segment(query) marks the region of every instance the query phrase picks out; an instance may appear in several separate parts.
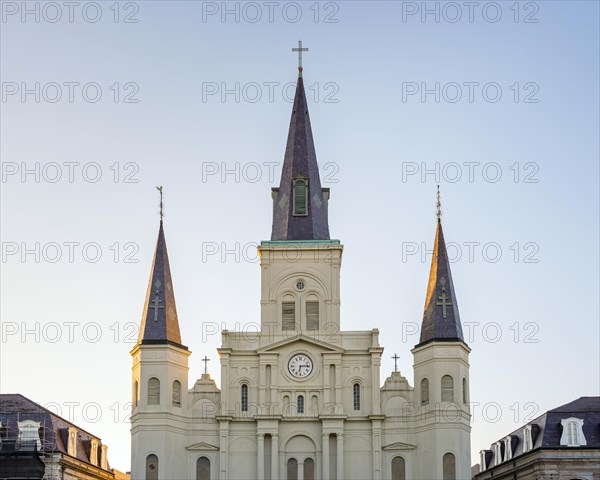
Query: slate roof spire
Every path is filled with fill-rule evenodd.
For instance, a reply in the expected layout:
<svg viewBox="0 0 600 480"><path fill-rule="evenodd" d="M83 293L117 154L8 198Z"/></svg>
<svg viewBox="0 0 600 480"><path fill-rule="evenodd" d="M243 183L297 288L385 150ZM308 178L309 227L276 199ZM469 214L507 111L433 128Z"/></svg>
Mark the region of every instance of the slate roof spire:
<svg viewBox="0 0 600 480"><path fill-rule="evenodd" d="M138 344L171 344L186 349L188 348L182 345L169 262L163 224L163 214L162 187L157 187L161 194L160 215L160 224L153 262L148 285L138 340Z"/></svg>
<svg viewBox="0 0 600 480"><path fill-rule="evenodd" d="M293 106L280 184L279 188L273 188L273 220L271 240L275 241L280 240L286 241L293 240L330 240L328 221L327 204L329 196L329 189L322 189L310 121L302 74L302 68L300 66ZM299 198L304 200L305 208L298 210L296 202ZM302 190L303 186L300 182L304 182L308 189Z"/></svg>
<svg viewBox="0 0 600 480"><path fill-rule="evenodd" d="M464 341L457 302L443 232L441 220L441 205L438 186L436 207L437 211L437 222L434 246L423 316L419 346L430 341Z"/></svg>

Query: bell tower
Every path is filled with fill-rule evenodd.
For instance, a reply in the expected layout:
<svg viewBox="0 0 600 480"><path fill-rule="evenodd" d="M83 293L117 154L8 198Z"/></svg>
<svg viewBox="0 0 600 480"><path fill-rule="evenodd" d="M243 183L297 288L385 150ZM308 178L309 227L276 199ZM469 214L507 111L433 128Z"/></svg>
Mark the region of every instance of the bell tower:
<svg viewBox="0 0 600 480"><path fill-rule="evenodd" d="M183 420L183 414L187 408L188 376L188 348L182 344L163 225L162 187L158 187L161 194L161 216L158 235L137 343L130 353L133 359L132 376L132 404L131 428L132 448L131 475L132 480L155 478L187 478L187 467L185 461L185 434L186 424Z"/></svg>
<svg viewBox="0 0 600 480"><path fill-rule="evenodd" d="M415 467L416 478L446 478L471 479L470 462L470 451L469 366L468 359L471 350L464 341L455 292L441 222L441 206L438 186L436 233L419 343L413 348L414 364L415 398L418 418L416 429L418 451Z"/></svg>

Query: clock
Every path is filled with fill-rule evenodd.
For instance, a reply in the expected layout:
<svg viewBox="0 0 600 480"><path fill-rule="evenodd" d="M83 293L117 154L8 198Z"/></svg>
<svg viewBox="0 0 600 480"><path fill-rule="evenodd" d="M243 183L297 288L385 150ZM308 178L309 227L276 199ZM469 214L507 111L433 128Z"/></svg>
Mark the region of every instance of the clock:
<svg viewBox="0 0 600 480"><path fill-rule="evenodd" d="M288 367L290 374L296 378L304 378L308 377L311 373L313 369L313 364L311 359L305 354L296 354L289 360Z"/></svg>

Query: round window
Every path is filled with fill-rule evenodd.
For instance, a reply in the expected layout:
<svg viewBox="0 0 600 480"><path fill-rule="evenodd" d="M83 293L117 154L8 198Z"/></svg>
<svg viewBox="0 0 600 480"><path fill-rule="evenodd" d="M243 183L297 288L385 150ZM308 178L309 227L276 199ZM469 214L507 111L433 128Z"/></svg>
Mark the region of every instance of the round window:
<svg viewBox="0 0 600 480"><path fill-rule="evenodd" d="M298 280L296 284L296 289L300 291L304 289L305 288L305 284L303 280Z"/></svg>

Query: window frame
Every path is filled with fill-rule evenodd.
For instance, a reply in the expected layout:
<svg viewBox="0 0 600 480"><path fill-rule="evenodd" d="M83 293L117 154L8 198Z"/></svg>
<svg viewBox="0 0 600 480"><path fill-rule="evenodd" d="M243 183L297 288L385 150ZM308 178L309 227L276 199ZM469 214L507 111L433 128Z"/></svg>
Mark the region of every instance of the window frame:
<svg viewBox="0 0 600 480"><path fill-rule="evenodd" d="M299 177L293 180L292 189L293 194L292 197L292 215L301 217L308 216L308 212L309 187L308 178L303 177ZM299 209L298 199L297 196L299 195L298 188L302 183L304 187L304 204L302 209L303 213L298 211Z"/></svg>
<svg viewBox="0 0 600 480"><path fill-rule="evenodd" d="M361 409L361 386L359 382L355 382L353 385L353 410L356 411L360 411Z"/></svg>

